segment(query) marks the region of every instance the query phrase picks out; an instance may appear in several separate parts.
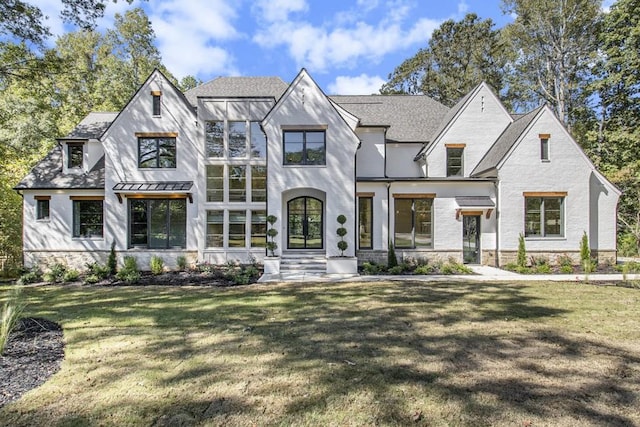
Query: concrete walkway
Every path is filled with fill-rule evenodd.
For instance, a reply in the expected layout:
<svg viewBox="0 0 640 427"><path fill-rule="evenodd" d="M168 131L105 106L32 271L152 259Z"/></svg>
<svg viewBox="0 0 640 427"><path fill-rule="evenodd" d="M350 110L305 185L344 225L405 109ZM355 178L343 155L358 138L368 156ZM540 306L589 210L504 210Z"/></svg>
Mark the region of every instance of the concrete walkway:
<svg viewBox="0 0 640 427"><path fill-rule="evenodd" d="M487 266L469 266L475 274L471 275L360 275L330 274L304 273L278 274L264 275L259 279L259 283L288 282L317 282L380 281L401 281L408 280L430 282L488 282L541 281L576 282L604 282L629 281L640 281L640 274L627 274L626 277L622 274L536 274L526 275Z"/></svg>

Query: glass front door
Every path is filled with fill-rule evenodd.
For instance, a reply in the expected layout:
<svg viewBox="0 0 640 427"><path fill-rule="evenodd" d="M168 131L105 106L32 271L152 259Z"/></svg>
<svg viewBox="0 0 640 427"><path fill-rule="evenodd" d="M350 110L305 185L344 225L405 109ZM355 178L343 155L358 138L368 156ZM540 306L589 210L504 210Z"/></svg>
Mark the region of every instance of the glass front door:
<svg viewBox="0 0 640 427"><path fill-rule="evenodd" d="M466 264L476 264L480 263L480 216L474 216L463 216L463 262Z"/></svg>
<svg viewBox="0 0 640 427"><path fill-rule="evenodd" d="M311 197L300 197L288 201L288 249L323 249L323 244L322 236L323 234L323 206L322 201Z"/></svg>

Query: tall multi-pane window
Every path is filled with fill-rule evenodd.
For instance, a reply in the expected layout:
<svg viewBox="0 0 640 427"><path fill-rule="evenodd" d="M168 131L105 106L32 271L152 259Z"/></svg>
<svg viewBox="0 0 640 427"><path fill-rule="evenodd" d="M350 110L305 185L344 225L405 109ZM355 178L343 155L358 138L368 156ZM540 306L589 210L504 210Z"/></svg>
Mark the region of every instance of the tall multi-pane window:
<svg viewBox="0 0 640 427"><path fill-rule="evenodd" d="M325 131L284 131L284 165L326 165L326 160Z"/></svg>
<svg viewBox="0 0 640 427"><path fill-rule="evenodd" d="M246 165L234 165L236 166L229 165L229 202L246 202L247 199L246 194Z"/></svg>
<svg viewBox="0 0 640 427"><path fill-rule="evenodd" d="M525 197L525 237L562 237L564 234L564 197Z"/></svg>
<svg viewBox="0 0 640 427"><path fill-rule="evenodd" d="M246 121L228 121L229 131L229 157L246 157Z"/></svg>
<svg viewBox="0 0 640 427"><path fill-rule="evenodd" d="M207 210L207 230L206 243L207 247L223 247L224 241L224 211L220 210Z"/></svg>
<svg viewBox="0 0 640 427"><path fill-rule="evenodd" d="M266 166L261 165L257 166L253 165L255 166L251 166L251 202L262 202L266 201L266 186L267 170Z"/></svg>
<svg viewBox="0 0 640 427"><path fill-rule="evenodd" d="M205 128L206 152L207 157L224 157L224 121L205 121Z"/></svg>
<svg viewBox="0 0 640 427"><path fill-rule="evenodd" d="M251 213L251 247L266 247L266 233L267 229L266 214L266 210L252 210Z"/></svg>
<svg viewBox="0 0 640 427"><path fill-rule="evenodd" d="M425 248L433 246L432 231L432 216L433 198L396 198L394 201L395 206L394 225L394 246L400 248Z"/></svg>
<svg viewBox="0 0 640 427"><path fill-rule="evenodd" d="M67 165L68 168L82 168L83 164L84 147L82 143L67 143L67 150L68 148L67 155L68 153L67 160L68 160Z"/></svg>
<svg viewBox="0 0 640 427"><path fill-rule="evenodd" d="M73 200L73 237L103 237L103 200L83 200Z"/></svg>
<svg viewBox="0 0 640 427"><path fill-rule="evenodd" d="M129 199L129 247L144 247L152 249L186 248L186 199Z"/></svg>
<svg viewBox="0 0 640 427"><path fill-rule="evenodd" d="M373 197L359 197L358 201L359 223L359 249L373 249L372 241L373 219Z"/></svg>
<svg viewBox="0 0 640 427"><path fill-rule="evenodd" d="M140 168L176 168L176 137L138 137L138 164Z"/></svg>
<svg viewBox="0 0 640 427"><path fill-rule="evenodd" d="M266 158L266 149L267 145L266 140L266 136L262 130L259 122L252 121L250 124L251 151L251 158Z"/></svg>
<svg viewBox="0 0 640 427"><path fill-rule="evenodd" d="M229 211L229 226L228 243L228 247L245 247L246 225L246 210L233 211Z"/></svg>
<svg viewBox="0 0 640 427"><path fill-rule="evenodd" d="M207 202L222 202L224 197L224 165L206 165L207 181L207 185L206 190L207 198Z"/></svg>
<svg viewBox="0 0 640 427"><path fill-rule="evenodd" d="M446 150L447 157L446 172L446 176L463 176L463 159L464 147L447 147Z"/></svg>

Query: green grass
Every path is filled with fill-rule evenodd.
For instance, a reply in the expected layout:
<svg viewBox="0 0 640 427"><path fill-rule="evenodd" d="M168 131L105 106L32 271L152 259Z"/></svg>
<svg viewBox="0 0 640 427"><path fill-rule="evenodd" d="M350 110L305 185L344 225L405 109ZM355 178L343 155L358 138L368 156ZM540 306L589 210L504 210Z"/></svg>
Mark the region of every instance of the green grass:
<svg viewBox="0 0 640 427"><path fill-rule="evenodd" d="M221 289L149 287L86 288L54 286L25 288L23 295L28 305L26 315L45 317L63 324L67 355L60 371L42 386L0 410L0 425L23 425L192 425L472 425L640 425L640 290L579 284L548 283L504 284L427 283L407 282L265 285Z"/></svg>

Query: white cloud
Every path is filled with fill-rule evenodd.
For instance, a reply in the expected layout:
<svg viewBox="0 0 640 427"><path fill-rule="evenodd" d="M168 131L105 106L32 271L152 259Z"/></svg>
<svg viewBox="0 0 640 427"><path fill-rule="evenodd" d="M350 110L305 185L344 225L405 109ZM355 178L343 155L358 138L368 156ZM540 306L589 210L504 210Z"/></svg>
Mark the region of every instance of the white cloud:
<svg viewBox="0 0 640 427"><path fill-rule="evenodd" d="M224 49L214 44L243 37L232 24L237 17L236 3L220 0L192 0L188 2L178 0L149 2L149 16L156 35L158 49L162 56L163 62L176 77L181 78L189 74L196 75L201 73L212 74L237 74L234 64L234 57Z"/></svg>
<svg viewBox="0 0 640 427"><path fill-rule="evenodd" d="M386 81L378 76L369 76L364 73L358 76L338 76L333 83L328 85L328 91L330 94L351 95L367 95L379 93L380 88Z"/></svg>
<svg viewBox="0 0 640 427"><path fill-rule="evenodd" d="M604 0L602 6L602 8L603 12L607 13L610 11L611 7L616 1L617 0Z"/></svg>
<svg viewBox="0 0 640 427"><path fill-rule="evenodd" d="M386 20L374 25L359 21L349 28L343 27L328 28L324 26L314 26L306 22L298 22L290 21L274 23L260 30L254 36L253 40L259 45L266 48L276 48L282 46L287 48L291 57L296 61L298 67L303 66L315 71L324 71L331 67L355 67L357 61L363 58L372 61L378 61L388 53L403 49L418 43L426 43L434 29L440 25L439 21L426 18L421 18L408 28L401 22L390 22Z"/></svg>
<svg viewBox="0 0 640 427"><path fill-rule="evenodd" d="M297 12L303 12L307 10L308 6L305 0L258 0L254 5L255 13L268 22L275 22L286 21L288 18L290 13Z"/></svg>

